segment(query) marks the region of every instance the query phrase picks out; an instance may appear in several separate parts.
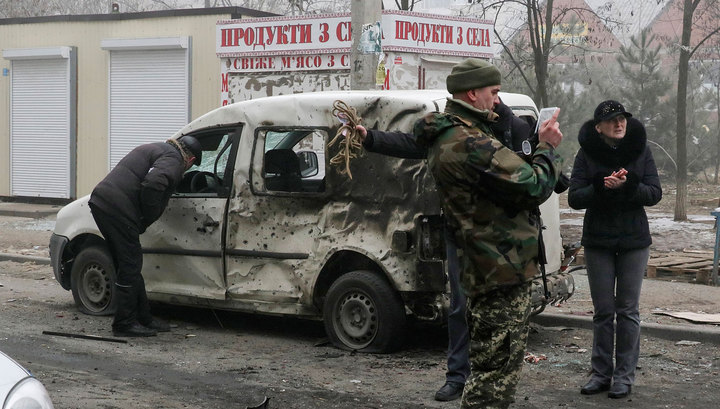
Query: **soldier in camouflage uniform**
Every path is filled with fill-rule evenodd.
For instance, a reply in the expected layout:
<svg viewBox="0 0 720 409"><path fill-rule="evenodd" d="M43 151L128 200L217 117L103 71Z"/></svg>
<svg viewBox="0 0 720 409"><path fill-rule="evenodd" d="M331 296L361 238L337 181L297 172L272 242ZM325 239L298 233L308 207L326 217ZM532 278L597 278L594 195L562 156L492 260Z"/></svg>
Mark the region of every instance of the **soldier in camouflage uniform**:
<svg viewBox="0 0 720 409"><path fill-rule="evenodd" d="M416 123L414 131L418 144L428 147L428 163L441 195L449 226L454 233L462 263L462 287L468 299L467 319L470 330L470 348L471 374L465 386L461 408L507 408L512 402L523 361L527 338L530 309L530 281L538 270L538 238L540 223L533 211L550 196L559 177L562 160L554 151L563 138L555 116L541 125L538 147L529 158L522 158L494 137L490 127L498 116L492 111L498 100L501 76L497 68L484 60L468 59L455 66L447 79L447 90L452 94L443 113L431 113Z"/></svg>

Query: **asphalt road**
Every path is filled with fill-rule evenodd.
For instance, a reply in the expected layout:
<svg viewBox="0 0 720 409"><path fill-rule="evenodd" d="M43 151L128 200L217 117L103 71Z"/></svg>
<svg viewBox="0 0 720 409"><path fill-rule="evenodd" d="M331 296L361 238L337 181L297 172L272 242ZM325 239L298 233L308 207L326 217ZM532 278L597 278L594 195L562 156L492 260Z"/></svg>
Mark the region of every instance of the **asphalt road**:
<svg viewBox="0 0 720 409"><path fill-rule="evenodd" d="M0 348L27 367L46 385L57 408L243 408L256 405L269 396L271 408L456 408L459 402L444 403L433 401L432 394L443 382L445 366L445 335L442 329L414 328L404 351L389 355L355 354L335 349L325 343L322 324L294 319L272 318L208 310L155 305L155 313L173 324L173 331L156 337L121 343L43 335L43 330L110 337L110 317L92 317L78 313L73 304L71 294L61 289L53 279L49 266L4 261L0 266ZM616 406L635 408L714 408L720 400L719 354L718 345L708 343L677 345L675 341L644 336L636 386L628 399L610 400L605 395L585 396L579 394L579 387L587 381L592 336L589 330L565 327L543 327L535 325L527 349L539 361L525 365L513 408L604 408Z"/></svg>

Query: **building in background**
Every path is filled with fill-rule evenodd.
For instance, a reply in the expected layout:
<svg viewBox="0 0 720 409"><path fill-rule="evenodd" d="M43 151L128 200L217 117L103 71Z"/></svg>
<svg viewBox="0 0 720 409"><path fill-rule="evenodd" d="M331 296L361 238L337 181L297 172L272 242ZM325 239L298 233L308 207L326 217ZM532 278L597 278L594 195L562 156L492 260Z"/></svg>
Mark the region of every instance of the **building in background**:
<svg viewBox="0 0 720 409"><path fill-rule="evenodd" d="M59 199L72 199L89 193L94 185L133 147L143 143L165 139L194 118L218 106L220 78L215 51L215 25L218 20L268 16L272 14L238 7L172 10L153 12L1 19L0 24L0 145L0 196Z"/></svg>
<svg viewBox="0 0 720 409"><path fill-rule="evenodd" d="M349 90L350 14L340 14L281 17L242 8L235 7L96 15L58 16L0 20L0 70L0 96L0 146L6 147L0 157L0 198L72 199L88 194L96 184L131 148L144 143L164 140L193 119L221 105L264 96L324 90ZM444 89L444 79L455 63L469 56L492 58L492 23L481 19L391 11L386 11L381 22L384 38L374 37L367 44L384 57L378 67L361 67L377 72L377 89Z"/></svg>

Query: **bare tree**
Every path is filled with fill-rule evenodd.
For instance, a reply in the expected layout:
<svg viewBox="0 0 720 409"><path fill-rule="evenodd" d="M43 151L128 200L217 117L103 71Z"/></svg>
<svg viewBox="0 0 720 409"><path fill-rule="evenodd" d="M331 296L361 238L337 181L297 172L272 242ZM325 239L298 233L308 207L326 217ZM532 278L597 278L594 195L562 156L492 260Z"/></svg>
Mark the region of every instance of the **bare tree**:
<svg viewBox="0 0 720 409"><path fill-rule="evenodd" d="M121 11L126 12L134 12L175 8L175 2L168 2L160 0L112 0L108 1L86 0L0 0L0 17L8 18L13 17L29 17L61 15L104 14L109 12L112 3L117 3Z"/></svg>
<svg viewBox="0 0 720 409"><path fill-rule="evenodd" d="M26 0L22 1L14 0L0 0L0 16L5 17L30 17L52 15L85 14L90 14L103 13L107 12L107 5L96 1L84 0L70 0L66 1L56 0Z"/></svg>
<svg viewBox="0 0 720 409"><path fill-rule="evenodd" d="M527 87L538 105L546 106L550 105L548 89L552 86L548 81L550 76L549 66L553 58L564 58L572 63L591 50L595 53L601 52L601 36L595 36L593 32L577 35L587 27L585 22L590 18L596 18L608 24L613 22L606 17L601 16L588 7L557 5L554 0L480 0L470 5L463 13L494 19L495 35L503 50L502 59L508 63L513 73L521 76ZM503 26L501 20L515 26ZM481 7L482 12L473 11L476 7ZM575 41L582 37L583 41Z"/></svg>
<svg viewBox="0 0 720 409"><path fill-rule="evenodd" d="M720 111L720 64L718 64L707 68L709 80L713 87L709 92L711 95L714 106L715 116L715 129L709 128L708 131L715 133L715 140L712 146L714 146L715 150L714 162L713 183L716 184L720 183ZM720 56L720 38L715 42L719 45L715 47L715 51Z"/></svg>
<svg viewBox="0 0 720 409"><path fill-rule="evenodd" d="M694 54L711 38L720 32L720 28L717 24L719 14L720 0L683 0L682 11L682 32L679 47L679 55L677 97L676 124L677 165L678 169L676 180L676 198L674 219L678 221L687 220L687 200L688 178L687 145L687 104L689 63ZM705 35L700 38L695 45L691 45L693 26L699 29L706 28ZM695 14L701 4L702 13Z"/></svg>
<svg viewBox="0 0 720 409"><path fill-rule="evenodd" d="M399 10L403 10L412 11L414 8L416 4L421 2L421 0L395 0L395 3Z"/></svg>
<svg viewBox="0 0 720 409"><path fill-rule="evenodd" d="M251 9L266 11L284 15L320 14L349 11L350 1L334 0L213 0L211 6L216 7L220 6L224 7L239 6Z"/></svg>
<svg viewBox="0 0 720 409"><path fill-rule="evenodd" d="M93 14L103 14L109 12L112 3L117 3L121 12L135 12L176 9L192 7L233 7L237 6L252 9L266 11L282 15L320 14L326 13L349 12L350 2L346 0L206 0L202 1L196 0L55 0L0 0L0 18L19 17L29 17L55 15ZM412 0L413 5L420 0Z"/></svg>

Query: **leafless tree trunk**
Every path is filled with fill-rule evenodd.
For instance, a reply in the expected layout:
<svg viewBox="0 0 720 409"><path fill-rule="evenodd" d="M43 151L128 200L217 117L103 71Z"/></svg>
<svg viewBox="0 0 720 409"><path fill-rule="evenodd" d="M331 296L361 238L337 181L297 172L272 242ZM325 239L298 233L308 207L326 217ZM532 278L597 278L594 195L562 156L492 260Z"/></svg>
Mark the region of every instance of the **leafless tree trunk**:
<svg viewBox="0 0 720 409"><path fill-rule="evenodd" d="M687 220L687 200L688 178L687 155L687 93L689 62L694 53L710 38L720 32L720 27L716 27L707 34L698 44L691 48L690 40L693 28L693 19L695 12L702 0L683 0L683 19L678 72L676 126L677 169L676 184L676 199L674 217L676 221ZM716 8L718 2L714 1ZM707 0L709 4L713 0Z"/></svg>
<svg viewBox="0 0 720 409"><path fill-rule="evenodd" d="M692 30L692 17L695 9L700 0L684 0L683 11L683 21L678 71L676 126L677 169L676 182L676 199L674 215L674 220L687 220L687 149L686 145L687 137L687 94L688 74L690 55L690 50L689 46Z"/></svg>
<svg viewBox="0 0 720 409"><path fill-rule="evenodd" d="M718 119L718 123L716 123L717 131L717 140L715 145L716 147L715 168L714 177L714 184L718 184L720 180L720 174L719 176L720 170L720 118L716 118ZM716 87L716 102L718 107L720 107L720 87ZM718 116L720 117L720 111L719 109ZM720 201L718 205L720 208Z"/></svg>

